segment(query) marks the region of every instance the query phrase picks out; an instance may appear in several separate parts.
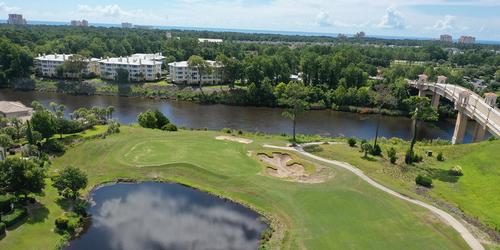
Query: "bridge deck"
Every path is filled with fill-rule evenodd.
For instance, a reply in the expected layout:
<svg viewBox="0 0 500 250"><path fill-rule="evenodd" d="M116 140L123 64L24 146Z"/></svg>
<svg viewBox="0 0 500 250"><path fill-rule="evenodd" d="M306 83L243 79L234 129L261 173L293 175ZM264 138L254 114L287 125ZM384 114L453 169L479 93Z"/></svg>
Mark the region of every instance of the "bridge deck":
<svg viewBox="0 0 500 250"><path fill-rule="evenodd" d="M463 87L451 84L433 83L426 82L424 83L417 83L417 81L409 81L410 85L417 88L421 87L424 90L428 90L436 93L456 103L459 101L460 95L463 91L468 91L471 93L465 105L463 105L465 114L487 128L491 132L497 136L500 136L500 111L498 108L489 106L481 96Z"/></svg>

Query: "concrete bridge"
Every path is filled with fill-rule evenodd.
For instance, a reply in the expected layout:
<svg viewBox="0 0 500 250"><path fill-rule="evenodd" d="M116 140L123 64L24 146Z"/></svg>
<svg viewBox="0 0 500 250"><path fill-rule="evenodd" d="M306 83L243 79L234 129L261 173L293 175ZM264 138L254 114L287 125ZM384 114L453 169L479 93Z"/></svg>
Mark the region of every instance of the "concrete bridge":
<svg viewBox="0 0 500 250"><path fill-rule="evenodd" d="M447 78L444 76L439 76L437 82L427 82L427 75L419 75L419 79L415 81L409 81L410 86L417 88L419 91L419 96L431 96L431 103L436 109L439 105L439 101L441 96L446 98L455 103L455 108L458 112L454 133L452 139L452 144L459 144L463 142L469 118L477 122L476 123L473 134L473 141L476 142L483 140L485 135L486 129L496 136L500 136L500 111L496 106L497 95L494 93L486 93L484 98L473 92L463 87L446 83Z"/></svg>

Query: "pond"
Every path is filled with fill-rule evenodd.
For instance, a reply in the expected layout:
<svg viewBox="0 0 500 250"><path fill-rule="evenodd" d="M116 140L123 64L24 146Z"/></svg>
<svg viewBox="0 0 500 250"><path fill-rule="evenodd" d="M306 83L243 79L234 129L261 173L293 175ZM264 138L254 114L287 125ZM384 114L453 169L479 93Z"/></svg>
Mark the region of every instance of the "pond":
<svg viewBox="0 0 500 250"><path fill-rule="evenodd" d="M97 249L101 250L172 249L258 249L260 236L267 226L260 218L259 214L239 204L233 203L198 190L177 184L167 183L145 182L131 184L121 183L103 186L93 191L88 211L91 216L91 223L87 231L78 238L73 240L65 249L70 250Z"/></svg>

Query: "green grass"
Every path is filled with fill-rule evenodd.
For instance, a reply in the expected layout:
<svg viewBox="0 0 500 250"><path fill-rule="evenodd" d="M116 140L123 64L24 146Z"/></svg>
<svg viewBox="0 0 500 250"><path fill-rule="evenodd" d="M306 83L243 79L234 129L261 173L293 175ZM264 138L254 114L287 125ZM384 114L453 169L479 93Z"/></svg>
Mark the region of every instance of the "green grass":
<svg viewBox="0 0 500 250"><path fill-rule="evenodd" d="M275 224L276 231L267 246L272 249L420 249L431 247L435 249L464 249L468 247L457 233L426 210L393 197L374 188L349 172L331 165L334 177L322 184L301 184L266 176L261 173L264 167L255 157L256 152L263 151L262 144L286 145L284 137L246 135L255 142L248 145L214 139L221 132L203 131L190 131L168 132L123 126L120 134L109 136L105 139L88 140L71 148L61 157L55 159L50 171L54 173L67 165L78 166L89 175L89 191L92 186L122 178L130 178L140 180L158 180L179 182L241 202L271 217ZM55 202L58 193L48 185L45 196L39 198L45 207L43 215L37 215L38 222L25 224L8 233L7 237L0 241L0 249L52 249L62 237L53 232L55 219L64 212ZM298 155L293 154L294 160L303 161ZM252 156L248 156L249 151L253 152Z"/></svg>
<svg viewBox="0 0 500 250"><path fill-rule="evenodd" d="M414 181L417 174L424 174L433 178L434 187L426 193L435 199L443 200L461 209L467 215L478 219L492 229L500 229L500 163L497 159L500 151L500 141L486 142L455 146L448 145L444 146L434 146L418 145L416 150L420 155L424 155L425 150L433 150L433 157L424 156L424 161L414 166L406 166L402 163L405 150L409 147L405 144L398 144L392 145L387 142L381 144L384 152L391 146L397 149L399 158L398 165L390 164L387 159L379 157L372 157L368 160L362 158L358 148L352 148L347 145L321 145L321 150L312 153L323 157L351 163L379 182L400 192L417 198L425 199L415 193L416 186ZM460 177L449 176L448 170L457 165L462 167L464 175ZM444 162L436 161L436 155L442 151L445 158Z"/></svg>

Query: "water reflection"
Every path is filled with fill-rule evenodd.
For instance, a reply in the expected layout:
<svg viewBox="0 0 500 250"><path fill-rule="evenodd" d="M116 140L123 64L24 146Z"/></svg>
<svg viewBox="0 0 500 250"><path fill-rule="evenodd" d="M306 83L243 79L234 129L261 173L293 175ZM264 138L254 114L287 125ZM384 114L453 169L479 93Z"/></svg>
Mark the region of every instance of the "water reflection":
<svg viewBox="0 0 500 250"><path fill-rule="evenodd" d="M92 196L93 204L89 210L92 215L92 224L88 231L80 238L73 241L68 249L102 249L109 250L122 249L126 250L145 249L257 249L261 231L266 227L259 219L257 214L243 206L231 203L199 191L175 184L149 183L139 184L119 184L103 187L95 191Z"/></svg>

